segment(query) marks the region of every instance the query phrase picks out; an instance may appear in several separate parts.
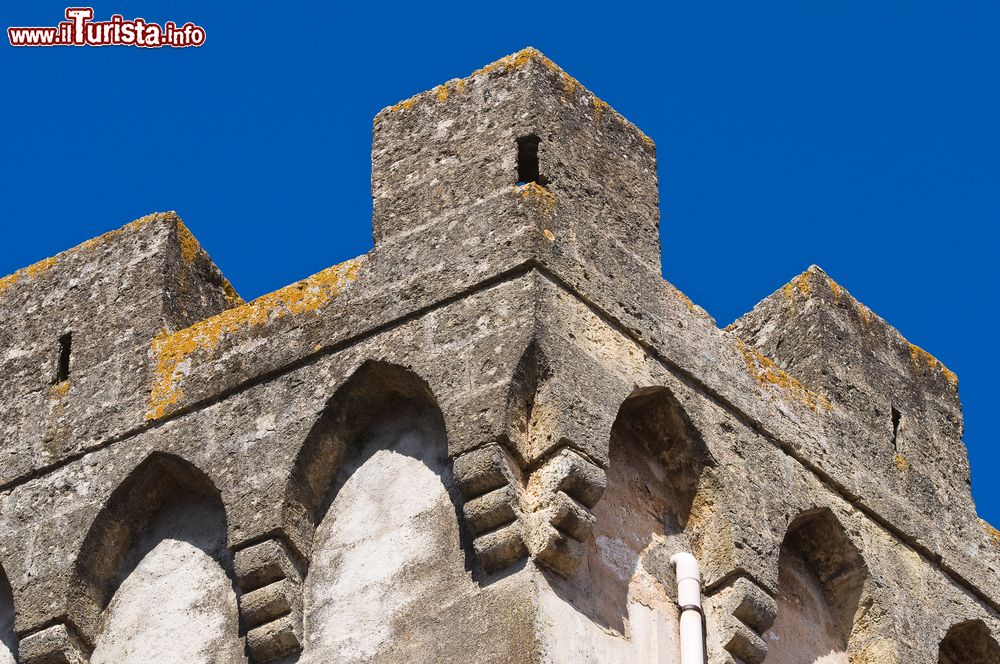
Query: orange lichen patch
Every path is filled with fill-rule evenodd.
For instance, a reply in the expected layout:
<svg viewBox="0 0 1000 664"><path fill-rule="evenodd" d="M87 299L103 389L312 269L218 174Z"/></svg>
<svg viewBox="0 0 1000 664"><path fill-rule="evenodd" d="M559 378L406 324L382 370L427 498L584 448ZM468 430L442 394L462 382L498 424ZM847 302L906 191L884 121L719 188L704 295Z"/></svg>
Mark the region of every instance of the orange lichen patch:
<svg viewBox="0 0 1000 664"><path fill-rule="evenodd" d="M49 393L51 397L57 397L65 395L69 390L72 382L68 379L52 385L49 389Z"/></svg>
<svg viewBox="0 0 1000 664"><path fill-rule="evenodd" d="M835 302L839 302L843 294L846 293L846 290L838 284L831 278L827 275L824 274L826 281L834 296Z"/></svg>
<svg viewBox="0 0 1000 664"><path fill-rule="evenodd" d="M7 276L0 279L0 294L12 286L19 281L26 278L34 278L42 275L49 271L56 262L56 257L50 257L37 262L27 267L21 269Z"/></svg>
<svg viewBox="0 0 1000 664"><path fill-rule="evenodd" d="M938 372L942 375L952 389L957 390L958 384L958 378L956 374L948 369L938 360L928 352L911 343L907 342L912 363L917 371Z"/></svg>
<svg viewBox="0 0 1000 664"><path fill-rule="evenodd" d="M433 97L439 102L445 102L451 94L460 93L465 89L468 78L495 72L510 72L521 68L533 60L537 60L554 73L560 74L563 82L564 94L569 97L576 89L583 88L580 84L534 48L529 47L500 59L474 72L465 79L455 79L444 84L437 86L433 89L416 95L391 106L387 109L389 113L411 110L419 101Z"/></svg>
<svg viewBox="0 0 1000 664"><path fill-rule="evenodd" d="M177 229L178 233L178 239L182 260L188 263L193 262L201 249L200 245L193 235L182 222L178 221Z"/></svg>
<svg viewBox="0 0 1000 664"><path fill-rule="evenodd" d="M604 112L608 110L611 107L606 103L595 95L592 98L592 104L594 111L595 121L599 123L603 116Z"/></svg>
<svg viewBox="0 0 1000 664"><path fill-rule="evenodd" d="M501 75L521 69L533 61L538 63L560 78L564 102L573 99L578 92L587 92L583 85L536 49L528 47L476 70L470 75L462 79L455 79L390 106L379 113L373 121L376 126L380 123L383 114L409 111L421 102L433 99L440 103L446 102L451 95L462 92L472 78L496 74ZM655 142L622 116L611 109L609 105L595 96L591 101L594 110L595 122L600 122L606 111L611 110L614 118L624 126L629 127L637 133L641 141L651 150L655 150Z"/></svg>
<svg viewBox="0 0 1000 664"><path fill-rule="evenodd" d="M189 264L194 262L198 255L203 251L200 244L187 227L177 218L178 242L180 246L180 251L181 257L184 262ZM241 305L245 303L235 290L231 283L223 277L222 286L228 304L232 307ZM184 278L185 272L181 271L181 275L182 285Z"/></svg>
<svg viewBox="0 0 1000 664"><path fill-rule="evenodd" d="M466 81L462 79L453 79L430 90L420 93L414 96L399 102L387 108L386 111L392 113L411 110L419 102L426 99L434 98L440 103L446 102L451 95L460 93L466 88ZM375 118L375 124L378 124L381 114Z"/></svg>
<svg viewBox="0 0 1000 664"><path fill-rule="evenodd" d="M989 523L982 519L980 519L981 526L995 548L1000 549L1000 531L995 528Z"/></svg>
<svg viewBox="0 0 1000 664"><path fill-rule="evenodd" d="M232 307L244 305L246 303L241 296L237 293L235 289L227 279L223 278L222 287L227 301Z"/></svg>
<svg viewBox="0 0 1000 664"><path fill-rule="evenodd" d="M677 288L668 282L664 282L672 293L683 303L691 314L703 317L707 317L709 315L705 311L693 303L693 301L685 294Z"/></svg>
<svg viewBox="0 0 1000 664"><path fill-rule="evenodd" d="M532 201L540 205L543 211L549 214L554 211L557 200L555 194L546 188L532 182L523 185L514 187L513 192L526 201Z"/></svg>
<svg viewBox="0 0 1000 664"><path fill-rule="evenodd" d="M461 93L464 89L466 84L464 80L460 79L456 79L437 86L434 90L436 97L439 102L445 102L451 94Z"/></svg>
<svg viewBox="0 0 1000 664"><path fill-rule="evenodd" d="M578 90L582 89L582 85L575 79L564 71L560 71L560 75L563 87L563 98L568 99L572 98Z"/></svg>
<svg viewBox="0 0 1000 664"><path fill-rule="evenodd" d="M894 456L894 460L898 470L902 473L906 473L910 470L911 466L910 462L902 455L897 452Z"/></svg>
<svg viewBox="0 0 1000 664"><path fill-rule="evenodd" d="M878 317L868 307L858 302L857 302L855 307L858 314L864 327L870 327Z"/></svg>
<svg viewBox="0 0 1000 664"><path fill-rule="evenodd" d="M172 212L166 212L162 213L153 213L135 220L117 229L105 233L97 237L87 241L68 251L90 250L106 244L113 239L122 235L139 230L143 227L152 222L165 220L177 223L180 221L176 214Z"/></svg>
<svg viewBox="0 0 1000 664"><path fill-rule="evenodd" d="M861 322L863 327L868 328L880 318L868 307L856 299L850 296L847 290L825 273L821 273L828 287L833 294L835 303L839 304L846 294L849 298L847 304L853 308L857 314Z"/></svg>
<svg viewBox="0 0 1000 664"><path fill-rule="evenodd" d="M472 76L476 76L501 71L508 72L516 70L523 67L533 60L536 60L542 64L551 71L555 73L560 73L561 69L539 51L532 47L526 47L525 49L504 57L473 72Z"/></svg>
<svg viewBox="0 0 1000 664"><path fill-rule="evenodd" d="M811 271L806 271L792 279L789 283L782 287L781 291L786 300L790 302L794 301L798 292L807 299L812 294L812 284L810 283Z"/></svg>
<svg viewBox="0 0 1000 664"><path fill-rule="evenodd" d="M25 278L31 278L40 276L49 271L61 257L71 253L90 250L103 245L115 238L125 234L139 229L151 222L164 220L180 224L179 218L172 212L153 213L133 221L118 229L107 232L95 238L86 241L77 246L52 257L42 260L0 279L0 294L19 281Z"/></svg>
<svg viewBox="0 0 1000 664"><path fill-rule="evenodd" d="M179 384L194 352L214 350L225 336L250 327L263 325L288 315L296 315L316 311L330 302L355 280L364 261L363 257L333 266L301 281L260 297L247 304L231 309L172 333L161 331L152 341L152 349L156 364L146 419L153 420L161 417L183 397Z"/></svg>
<svg viewBox="0 0 1000 664"><path fill-rule="evenodd" d="M832 405L829 399L824 395L813 392L804 387L798 380L777 366L774 361L740 339L737 339L737 347L743 357L748 371L761 387L773 386L792 398L804 404L815 412L820 408L827 411L832 411Z"/></svg>
<svg viewBox="0 0 1000 664"><path fill-rule="evenodd" d="M549 229L544 229L543 232L544 237L550 242L554 242L556 238L555 237L554 233Z"/></svg>

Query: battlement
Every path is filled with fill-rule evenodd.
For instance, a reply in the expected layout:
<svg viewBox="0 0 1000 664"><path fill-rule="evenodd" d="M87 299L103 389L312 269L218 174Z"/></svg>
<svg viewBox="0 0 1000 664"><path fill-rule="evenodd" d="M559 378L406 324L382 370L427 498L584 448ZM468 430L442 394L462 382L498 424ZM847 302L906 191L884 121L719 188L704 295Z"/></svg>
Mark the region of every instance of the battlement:
<svg viewBox="0 0 1000 664"><path fill-rule="evenodd" d="M966 450L962 441L963 423L957 376L927 352L907 341L898 331L856 299L817 266L813 266L760 303L728 328L774 359L780 367L794 375L808 387L824 394L869 432L843 453L870 461L880 480L938 519L949 519L975 511L969 491L970 479Z"/></svg>
<svg viewBox="0 0 1000 664"><path fill-rule="evenodd" d="M162 332L176 330L243 302L174 212L150 215L0 279L0 316L6 323L0 331L2 389L11 401L0 422L0 440L4 440L8 455L0 470L0 486L105 440L109 436L129 428L129 415L142 401L150 379L148 360L149 341Z"/></svg>
<svg viewBox="0 0 1000 664"><path fill-rule="evenodd" d="M546 230L558 236L567 235L570 245L587 245L592 232L576 220L598 224L604 234L631 250L650 271L658 273L660 264L658 187L654 145L651 139L534 48L528 48L481 69L466 78L451 81L379 112L374 121L372 158L375 244L396 239L412 244L420 242L430 226L468 225L498 229L497 218L517 223L518 198L535 199L549 222Z"/></svg>
<svg viewBox="0 0 1000 664"><path fill-rule="evenodd" d="M974 513L956 377L813 266L726 330L661 276L656 160L653 142L536 50L527 49L384 110L374 119L372 180L374 249L245 304L173 212L151 215L0 280L0 394L0 663L264 662L679 662L673 553L691 551L701 564L707 662L754 664L767 661L1000 662L1000 535Z"/></svg>

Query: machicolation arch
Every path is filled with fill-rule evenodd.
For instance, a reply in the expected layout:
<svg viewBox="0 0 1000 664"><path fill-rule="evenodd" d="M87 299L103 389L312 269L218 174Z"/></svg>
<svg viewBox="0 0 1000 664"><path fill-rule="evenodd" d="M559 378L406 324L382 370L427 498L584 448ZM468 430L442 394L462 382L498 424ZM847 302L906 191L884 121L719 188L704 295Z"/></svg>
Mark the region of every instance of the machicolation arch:
<svg viewBox="0 0 1000 664"><path fill-rule="evenodd" d="M816 509L799 515L789 526L780 550L779 565L779 583L776 620L765 638L769 643L766 664L794 664L817 661L846 663L855 646L863 637L856 634L856 619L868 575L867 566L859 550L850 539L833 513L827 509Z"/></svg>
<svg viewBox="0 0 1000 664"><path fill-rule="evenodd" d="M994 636L990 634L989 628L980 620L971 620L956 625L950 628L941 643L937 660L939 664L1000 664L1000 645Z"/></svg>
<svg viewBox="0 0 1000 664"><path fill-rule="evenodd" d="M245 662L240 632L232 558L227 542L227 520L222 498L210 479L192 464L174 455L155 453L139 464L112 493L89 529L77 560L69 615L81 638L92 649L91 664L137 664L151 657L176 658L194 657L207 648L220 664Z"/></svg>

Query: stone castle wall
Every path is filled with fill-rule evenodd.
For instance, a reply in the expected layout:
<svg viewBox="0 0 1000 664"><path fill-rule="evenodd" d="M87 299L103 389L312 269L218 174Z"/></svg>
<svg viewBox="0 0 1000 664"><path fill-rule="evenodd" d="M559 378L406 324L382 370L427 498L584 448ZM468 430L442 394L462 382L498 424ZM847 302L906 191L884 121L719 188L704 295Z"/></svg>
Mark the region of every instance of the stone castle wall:
<svg viewBox="0 0 1000 664"><path fill-rule="evenodd" d="M373 141L374 248L369 253L244 304L175 214L152 215L0 280L0 435L0 662L35 664L66 662L674 662L679 656L672 553L691 550L702 565L709 662L1000 662L1000 534L977 518L971 496L956 378L814 266L725 330L661 277L655 145L650 139L538 52L528 49L379 113Z"/></svg>

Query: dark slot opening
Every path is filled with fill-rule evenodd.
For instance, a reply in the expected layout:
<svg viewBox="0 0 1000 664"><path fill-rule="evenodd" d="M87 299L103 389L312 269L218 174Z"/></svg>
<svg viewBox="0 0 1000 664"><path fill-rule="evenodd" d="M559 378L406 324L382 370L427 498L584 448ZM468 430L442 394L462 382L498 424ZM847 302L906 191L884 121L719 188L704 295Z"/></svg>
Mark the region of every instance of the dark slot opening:
<svg viewBox="0 0 1000 664"><path fill-rule="evenodd" d="M897 439L899 426L901 421L901 414L893 405L891 408L892 430L892 442L894 449L898 451Z"/></svg>
<svg viewBox="0 0 1000 664"><path fill-rule="evenodd" d="M544 187L549 183L540 173L538 150L540 139L537 135L532 134L517 139L518 154L517 165L518 169L517 184L521 185L529 183L535 183Z"/></svg>
<svg viewBox="0 0 1000 664"><path fill-rule="evenodd" d="M60 337L60 352L57 369L56 382L61 382L67 380L70 374L70 361L72 337L72 333L66 333Z"/></svg>

